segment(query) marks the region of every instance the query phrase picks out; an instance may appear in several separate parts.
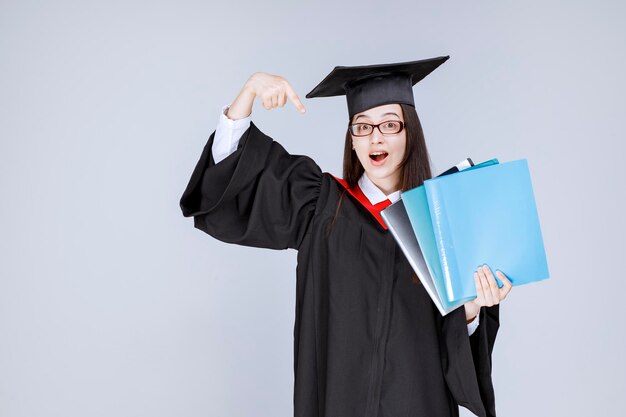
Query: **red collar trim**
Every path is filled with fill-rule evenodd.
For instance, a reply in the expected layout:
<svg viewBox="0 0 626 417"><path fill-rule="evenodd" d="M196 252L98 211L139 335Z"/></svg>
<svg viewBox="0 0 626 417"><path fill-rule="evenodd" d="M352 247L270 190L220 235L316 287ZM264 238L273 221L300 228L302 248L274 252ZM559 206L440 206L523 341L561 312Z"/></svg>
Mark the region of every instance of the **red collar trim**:
<svg viewBox="0 0 626 417"><path fill-rule="evenodd" d="M346 180L336 177L331 174L348 192L360 202L363 207L367 209L383 228L386 230L388 229L387 225L384 222L379 212L393 203L388 199L385 200L376 204L371 203L357 184L353 189L349 188Z"/></svg>

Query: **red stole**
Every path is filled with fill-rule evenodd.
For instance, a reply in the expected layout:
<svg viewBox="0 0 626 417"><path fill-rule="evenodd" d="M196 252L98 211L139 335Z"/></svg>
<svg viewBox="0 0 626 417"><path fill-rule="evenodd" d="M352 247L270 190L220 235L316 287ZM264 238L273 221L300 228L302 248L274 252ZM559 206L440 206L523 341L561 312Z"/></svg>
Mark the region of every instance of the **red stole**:
<svg viewBox="0 0 626 417"><path fill-rule="evenodd" d="M359 201L364 208L366 208L385 230L389 229L384 222L379 212L393 203L388 199L387 199L376 204L372 204L357 184L354 188L350 189L346 180L333 176L353 197L354 197Z"/></svg>

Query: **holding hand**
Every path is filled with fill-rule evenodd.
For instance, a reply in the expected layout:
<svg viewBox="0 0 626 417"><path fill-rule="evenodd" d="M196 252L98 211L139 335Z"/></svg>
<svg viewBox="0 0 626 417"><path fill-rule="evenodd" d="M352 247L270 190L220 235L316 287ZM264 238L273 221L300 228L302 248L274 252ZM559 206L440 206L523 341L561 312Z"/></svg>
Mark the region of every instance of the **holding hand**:
<svg viewBox="0 0 626 417"><path fill-rule="evenodd" d="M497 277L503 283L502 288L499 288L497 283L490 269L486 264L474 271L474 279L477 293L477 297L473 300L465 303L466 319L470 321L479 313L482 306L488 307L499 304L503 300L504 300L512 288L512 284L501 270L496 272Z"/></svg>
<svg viewBox="0 0 626 417"><path fill-rule="evenodd" d="M261 72L256 72L245 83L239 95L230 107L227 116L234 120L243 118L250 115L255 97L259 97L262 102L264 108L268 110L278 107L284 107L288 98L301 113L305 112L304 106L295 92L287 80L283 77Z"/></svg>

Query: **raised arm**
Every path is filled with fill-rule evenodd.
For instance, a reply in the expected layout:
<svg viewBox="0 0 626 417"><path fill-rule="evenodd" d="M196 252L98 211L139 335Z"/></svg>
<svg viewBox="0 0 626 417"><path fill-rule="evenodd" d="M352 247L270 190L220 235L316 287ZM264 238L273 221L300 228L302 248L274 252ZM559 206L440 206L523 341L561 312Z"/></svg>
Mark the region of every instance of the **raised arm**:
<svg viewBox="0 0 626 417"><path fill-rule="evenodd" d="M231 138L216 144L217 130L209 139L196 166L180 201L180 206L184 216L194 216L194 225L199 229L222 241L245 245L279 249L298 248L312 218L319 193L322 172L310 157L289 154L284 148L250 122L240 138ZM266 109L283 107L288 97L300 111L304 111L304 107L285 78L263 73L255 73L248 80L235 100L228 109L225 117L236 123L250 116L254 98L259 97ZM228 136L223 129L219 129L221 138Z"/></svg>
<svg viewBox="0 0 626 417"><path fill-rule="evenodd" d="M232 104L224 107L218 123L212 148L212 152L215 163L218 163L236 150L240 138L250 125L252 108L255 98L259 97L267 111L277 107L283 107L288 97L300 112L304 113L305 109L288 81L282 77L260 72L256 72L248 79Z"/></svg>

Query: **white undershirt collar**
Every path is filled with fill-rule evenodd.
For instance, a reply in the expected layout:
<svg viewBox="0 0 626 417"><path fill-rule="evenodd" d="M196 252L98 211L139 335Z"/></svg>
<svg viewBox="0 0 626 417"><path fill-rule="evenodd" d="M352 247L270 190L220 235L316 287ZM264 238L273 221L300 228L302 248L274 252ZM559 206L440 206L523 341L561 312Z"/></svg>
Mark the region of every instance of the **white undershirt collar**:
<svg viewBox="0 0 626 417"><path fill-rule="evenodd" d="M395 191L388 195L385 195L369 178L365 172L358 181L358 185L364 194L373 205L377 204L387 199L388 199L393 203L397 201L400 197L400 190Z"/></svg>

